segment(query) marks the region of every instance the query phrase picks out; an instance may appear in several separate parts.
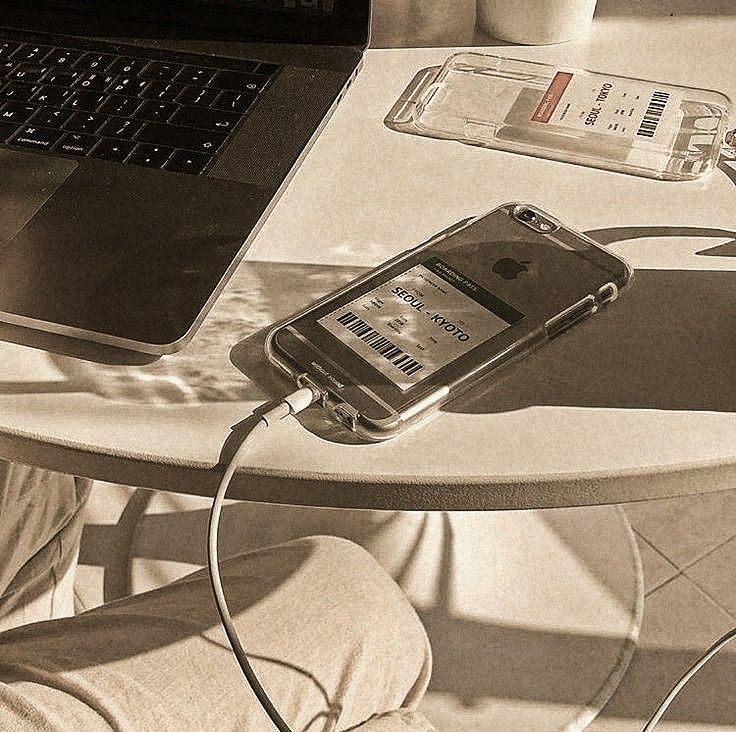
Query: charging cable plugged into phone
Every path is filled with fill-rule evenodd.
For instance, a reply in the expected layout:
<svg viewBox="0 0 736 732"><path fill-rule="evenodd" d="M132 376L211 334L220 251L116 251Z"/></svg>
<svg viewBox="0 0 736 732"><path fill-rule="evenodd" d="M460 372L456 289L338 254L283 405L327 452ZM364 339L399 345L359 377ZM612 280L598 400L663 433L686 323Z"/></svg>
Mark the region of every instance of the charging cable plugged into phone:
<svg viewBox="0 0 736 732"><path fill-rule="evenodd" d="M237 467L245 453L252 445L251 439L255 432L261 432L288 417L294 416L316 402L322 401L324 394L318 389L304 387L277 402L260 408L257 423L242 437L226 468L213 500L208 527L208 566L215 602L223 627L239 666L254 694L278 732L293 732L288 724L281 716L261 684L251 666L232 619L224 592L219 569L219 553L218 546L220 517L228 489ZM698 671L736 637L736 629L732 629L718 640L684 673L658 707L642 729L642 732L652 732L677 696Z"/></svg>
<svg viewBox="0 0 736 732"><path fill-rule="evenodd" d="M290 416L296 415L321 398L321 392L305 386L276 402L262 407L256 412L257 420L245 434L240 437L240 442L228 462L214 497L210 513L208 527L208 569L216 605L224 630L240 668L259 702L279 732L291 732L290 728L280 715L263 688L251 666L246 653L241 643L226 600L219 568L219 526L222 509L228 489L238 466L247 450L252 446L252 436Z"/></svg>
<svg viewBox="0 0 736 732"><path fill-rule="evenodd" d="M632 276L627 264L583 235L567 228L552 216L529 204L509 203L483 215L464 219L274 327L266 339L267 358L289 377L297 390L287 397L261 407L228 438L229 457L213 501L208 530L208 564L215 599L225 632L248 683L278 731L290 730L262 688L249 663L228 610L219 571L218 538L220 516L229 484L257 434L317 403L338 422L369 441L389 439L417 425L445 404L501 365L527 353L613 301Z"/></svg>
<svg viewBox="0 0 736 732"><path fill-rule="evenodd" d="M317 403L350 430L369 440L383 440L405 432L501 365L521 357L612 303L632 278L630 266L584 235L572 230L536 207L513 203L456 224L274 327L266 339L266 353L271 362L291 378L297 390L282 399L257 409L243 434L234 432L228 442L235 442L213 501L208 530L208 566L217 609L237 661L254 694L279 732L292 732L260 685L242 646L228 608L219 571L218 534L221 511L230 482L256 435ZM680 679L643 728L650 732L691 677L736 635L736 629L717 641Z"/></svg>

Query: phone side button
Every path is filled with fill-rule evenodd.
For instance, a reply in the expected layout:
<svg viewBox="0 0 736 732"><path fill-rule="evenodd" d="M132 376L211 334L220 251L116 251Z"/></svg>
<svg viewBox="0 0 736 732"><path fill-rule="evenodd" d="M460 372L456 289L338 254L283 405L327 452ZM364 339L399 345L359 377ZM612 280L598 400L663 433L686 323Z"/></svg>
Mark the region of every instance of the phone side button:
<svg viewBox="0 0 736 732"><path fill-rule="evenodd" d="M571 306L545 323L545 327L549 338L551 339L559 335L573 325L588 316L594 313L599 309L594 295L590 295Z"/></svg>
<svg viewBox="0 0 736 732"><path fill-rule="evenodd" d="M341 403L335 406L334 411L335 415L339 421L353 431L355 431L357 426L357 420L360 414L352 407L345 403Z"/></svg>

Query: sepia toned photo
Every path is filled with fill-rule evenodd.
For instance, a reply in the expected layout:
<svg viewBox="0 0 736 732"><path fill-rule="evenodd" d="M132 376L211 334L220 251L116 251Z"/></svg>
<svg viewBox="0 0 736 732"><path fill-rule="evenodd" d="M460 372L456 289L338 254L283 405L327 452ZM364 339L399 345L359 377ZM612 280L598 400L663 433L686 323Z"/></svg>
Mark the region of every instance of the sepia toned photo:
<svg viewBox="0 0 736 732"><path fill-rule="evenodd" d="M732 367L736 326L736 79L733 67L736 8L730 0L90 0L0 0L0 732L184 731L307 732L713 732L736 728L736 386Z"/></svg>

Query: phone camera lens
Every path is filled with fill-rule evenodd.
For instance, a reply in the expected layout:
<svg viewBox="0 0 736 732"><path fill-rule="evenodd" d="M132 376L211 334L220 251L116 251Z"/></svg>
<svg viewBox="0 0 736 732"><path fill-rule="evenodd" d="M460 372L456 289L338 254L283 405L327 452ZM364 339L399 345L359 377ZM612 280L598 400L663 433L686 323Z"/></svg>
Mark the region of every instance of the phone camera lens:
<svg viewBox="0 0 736 732"><path fill-rule="evenodd" d="M517 215L518 219L523 222L529 223L533 222L536 218L536 214L532 210L528 209L522 209Z"/></svg>

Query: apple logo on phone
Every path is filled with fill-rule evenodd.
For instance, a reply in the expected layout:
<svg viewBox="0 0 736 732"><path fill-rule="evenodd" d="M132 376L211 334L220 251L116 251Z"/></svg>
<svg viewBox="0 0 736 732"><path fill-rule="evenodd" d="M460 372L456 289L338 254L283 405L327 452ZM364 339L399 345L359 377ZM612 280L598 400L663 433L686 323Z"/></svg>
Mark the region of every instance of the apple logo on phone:
<svg viewBox="0 0 736 732"><path fill-rule="evenodd" d="M525 260L520 261L514 258L506 257L497 260L492 267L492 271L505 279L510 280L518 278L520 274L529 270L528 265L531 261Z"/></svg>

